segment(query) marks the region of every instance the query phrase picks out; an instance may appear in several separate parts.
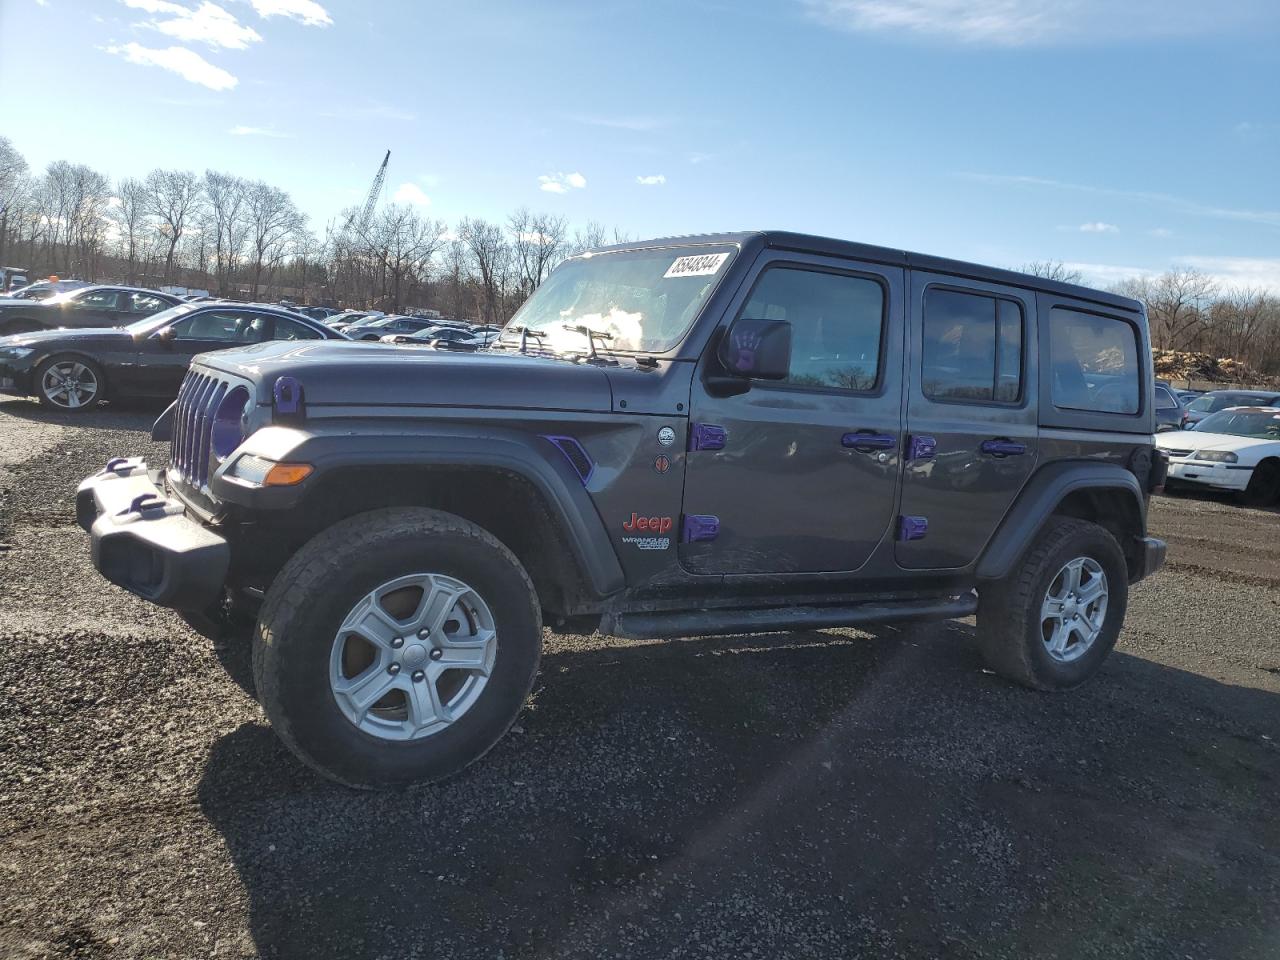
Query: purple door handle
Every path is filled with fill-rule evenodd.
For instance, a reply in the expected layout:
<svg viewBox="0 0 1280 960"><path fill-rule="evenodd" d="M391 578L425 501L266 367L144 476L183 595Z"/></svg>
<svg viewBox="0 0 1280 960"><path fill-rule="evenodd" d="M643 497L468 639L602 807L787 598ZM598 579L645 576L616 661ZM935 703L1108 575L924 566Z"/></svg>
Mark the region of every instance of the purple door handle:
<svg viewBox="0 0 1280 960"><path fill-rule="evenodd" d="M842 438L842 446L860 451L887 450L895 448L899 439L893 435L857 432L845 433Z"/></svg>
<svg viewBox="0 0 1280 960"><path fill-rule="evenodd" d="M1002 438L985 440L981 446L982 453L998 457L1025 455L1027 447L1025 443Z"/></svg>

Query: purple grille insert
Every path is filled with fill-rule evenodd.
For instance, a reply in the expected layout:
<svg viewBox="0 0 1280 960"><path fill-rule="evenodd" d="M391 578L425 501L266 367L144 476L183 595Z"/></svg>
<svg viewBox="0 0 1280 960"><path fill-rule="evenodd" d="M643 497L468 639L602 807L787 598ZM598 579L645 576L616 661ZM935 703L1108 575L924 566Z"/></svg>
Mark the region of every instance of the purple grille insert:
<svg viewBox="0 0 1280 960"><path fill-rule="evenodd" d="M927 535L928 525L928 518L921 516L899 516L898 541L910 541L923 539Z"/></svg>
<svg viewBox="0 0 1280 960"><path fill-rule="evenodd" d="M683 525L683 542L701 542L715 540L718 536L720 523L718 517L710 515L685 515Z"/></svg>
<svg viewBox="0 0 1280 960"><path fill-rule="evenodd" d="M583 485L587 485L594 473L595 465L590 456L582 445L576 438L568 436L560 436L544 435L543 437L555 446L564 456L578 475Z"/></svg>
<svg viewBox="0 0 1280 960"><path fill-rule="evenodd" d="M719 450L725 447L727 440L727 430L719 425L699 423L694 425L693 429L690 434L690 450L694 451L703 450Z"/></svg>

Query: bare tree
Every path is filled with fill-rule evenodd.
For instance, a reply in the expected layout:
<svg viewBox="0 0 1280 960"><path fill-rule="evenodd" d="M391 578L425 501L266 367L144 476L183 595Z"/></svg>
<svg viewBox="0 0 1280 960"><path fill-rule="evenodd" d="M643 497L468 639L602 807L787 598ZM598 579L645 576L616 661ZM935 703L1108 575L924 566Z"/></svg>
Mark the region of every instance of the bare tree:
<svg viewBox="0 0 1280 960"><path fill-rule="evenodd" d="M212 235L214 277L216 290L225 296L229 291L229 280L241 260L251 227L247 206L248 184L241 177L209 170L204 175L204 189L207 200L206 222L208 230Z"/></svg>
<svg viewBox="0 0 1280 960"><path fill-rule="evenodd" d="M1019 267L1017 271L1045 279L1068 283L1081 283L1083 276L1080 271L1070 268L1060 261L1047 260L1028 262Z"/></svg>
<svg viewBox="0 0 1280 960"><path fill-rule="evenodd" d="M480 291L482 320L487 323L504 323L506 318L505 306L506 290L511 268L511 249L506 240L502 226L479 219L466 218L459 225L459 236L467 249Z"/></svg>
<svg viewBox="0 0 1280 960"><path fill-rule="evenodd" d="M1193 269L1179 268L1165 273L1153 279L1144 277L1127 281L1117 286L1117 291L1146 303L1153 347L1166 349L1188 349L1195 343L1205 323L1208 308L1218 292L1217 284L1209 277Z"/></svg>
<svg viewBox="0 0 1280 960"><path fill-rule="evenodd" d="M389 286L386 297L391 311L398 311L403 304L407 286L425 283L431 260L444 241L445 225L441 222L421 218L408 206L393 204L382 211L372 228L375 248L385 268L384 275Z"/></svg>
<svg viewBox="0 0 1280 960"><path fill-rule="evenodd" d="M249 229L249 254L252 259L252 298L258 299L264 270L268 272L269 282L276 266L287 256L290 241L305 229L305 218L296 208L288 192L261 182L252 182L247 186L246 207Z"/></svg>
<svg viewBox="0 0 1280 960"><path fill-rule="evenodd" d="M27 176L28 165L25 159L6 137L0 136L0 262L4 259L6 243L9 231L9 221L11 210L30 188Z"/></svg>
<svg viewBox="0 0 1280 960"><path fill-rule="evenodd" d="M134 178L125 178L118 183L115 196L117 202L111 209L110 214L116 225L120 245L126 264L126 281L131 284L137 282L137 267L139 248L144 231L148 228L147 215L148 208L147 189L143 182Z"/></svg>
<svg viewBox="0 0 1280 960"><path fill-rule="evenodd" d="M190 171L156 169L148 174L145 183L147 195L147 212L156 219L159 230L167 243L164 273L164 282L169 283L172 277L176 250L190 219L192 219L201 196L201 185L198 177Z"/></svg>
<svg viewBox="0 0 1280 960"><path fill-rule="evenodd" d="M511 236L512 255L520 276L521 294L526 297L536 290L548 273L564 258L567 230L567 219L544 213L532 214L523 206L508 218L508 230Z"/></svg>

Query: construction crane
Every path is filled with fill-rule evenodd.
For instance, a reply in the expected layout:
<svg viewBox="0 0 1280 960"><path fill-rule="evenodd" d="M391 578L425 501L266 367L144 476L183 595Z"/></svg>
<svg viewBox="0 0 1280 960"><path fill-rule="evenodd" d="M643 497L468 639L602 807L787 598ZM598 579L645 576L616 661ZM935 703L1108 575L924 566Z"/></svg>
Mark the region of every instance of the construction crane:
<svg viewBox="0 0 1280 960"><path fill-rule="evenodd" d="M354 212L344 225L344 232L350 232L354 229L357 234L362 237L366 235L378 200L382 190L390 154L388 149L374 179L364 205L358 214Z"/></svg>

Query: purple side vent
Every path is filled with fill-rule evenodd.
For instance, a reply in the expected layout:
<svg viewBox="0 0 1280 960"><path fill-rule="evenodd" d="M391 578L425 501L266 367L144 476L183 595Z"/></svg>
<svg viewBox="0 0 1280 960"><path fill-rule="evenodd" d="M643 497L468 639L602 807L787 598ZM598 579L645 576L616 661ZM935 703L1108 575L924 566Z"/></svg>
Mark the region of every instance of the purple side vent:
<svg viewBox="0 0 1280 960"><path fill-rule="evenodd" d="M595 464L583 446L575 437L563 436L544 435L543 438L553 444L564 456L579 477L584 487L588 484L595 471Z"/></svg>
<svg viewBox="0 0 1280 960"><path fill-rule="evenodd" d="M302 387L294 377L288 376L280 376L275 382L273 389L273 397L275 409L278 414L289 415L299 413L302 402Z"/></svg>
<svg viewBox="0 0 1280 960"><path fill-rule="evenodd" d="M699 423L694 425L693 429L690 434L689 447L690 451L707 450L719 450L725 447L727 440L727 430L719 425Z"/></svg>
<svg viewBox="0 0 1280 960"><path fill-rule="evenodd" d="M920 516L899 516L898 541L910 541L923 539L926 535L928 528L928 518Z"/></svg>
<svg viewBox="0 0 1280 960"><path fill-rule="evenodd" d="M689 543L715 540L718 536L720 523L718 517L710 515L685 515L683 525L683 541Z"/></svg>
<svg viewBox="0 0 1280 960"><path fill-rule="evenodd" d="M932 459L936 455L937 441L933 436L922 436L912 435L909 440L908 451L908 460L912 461Z"/></svg>

